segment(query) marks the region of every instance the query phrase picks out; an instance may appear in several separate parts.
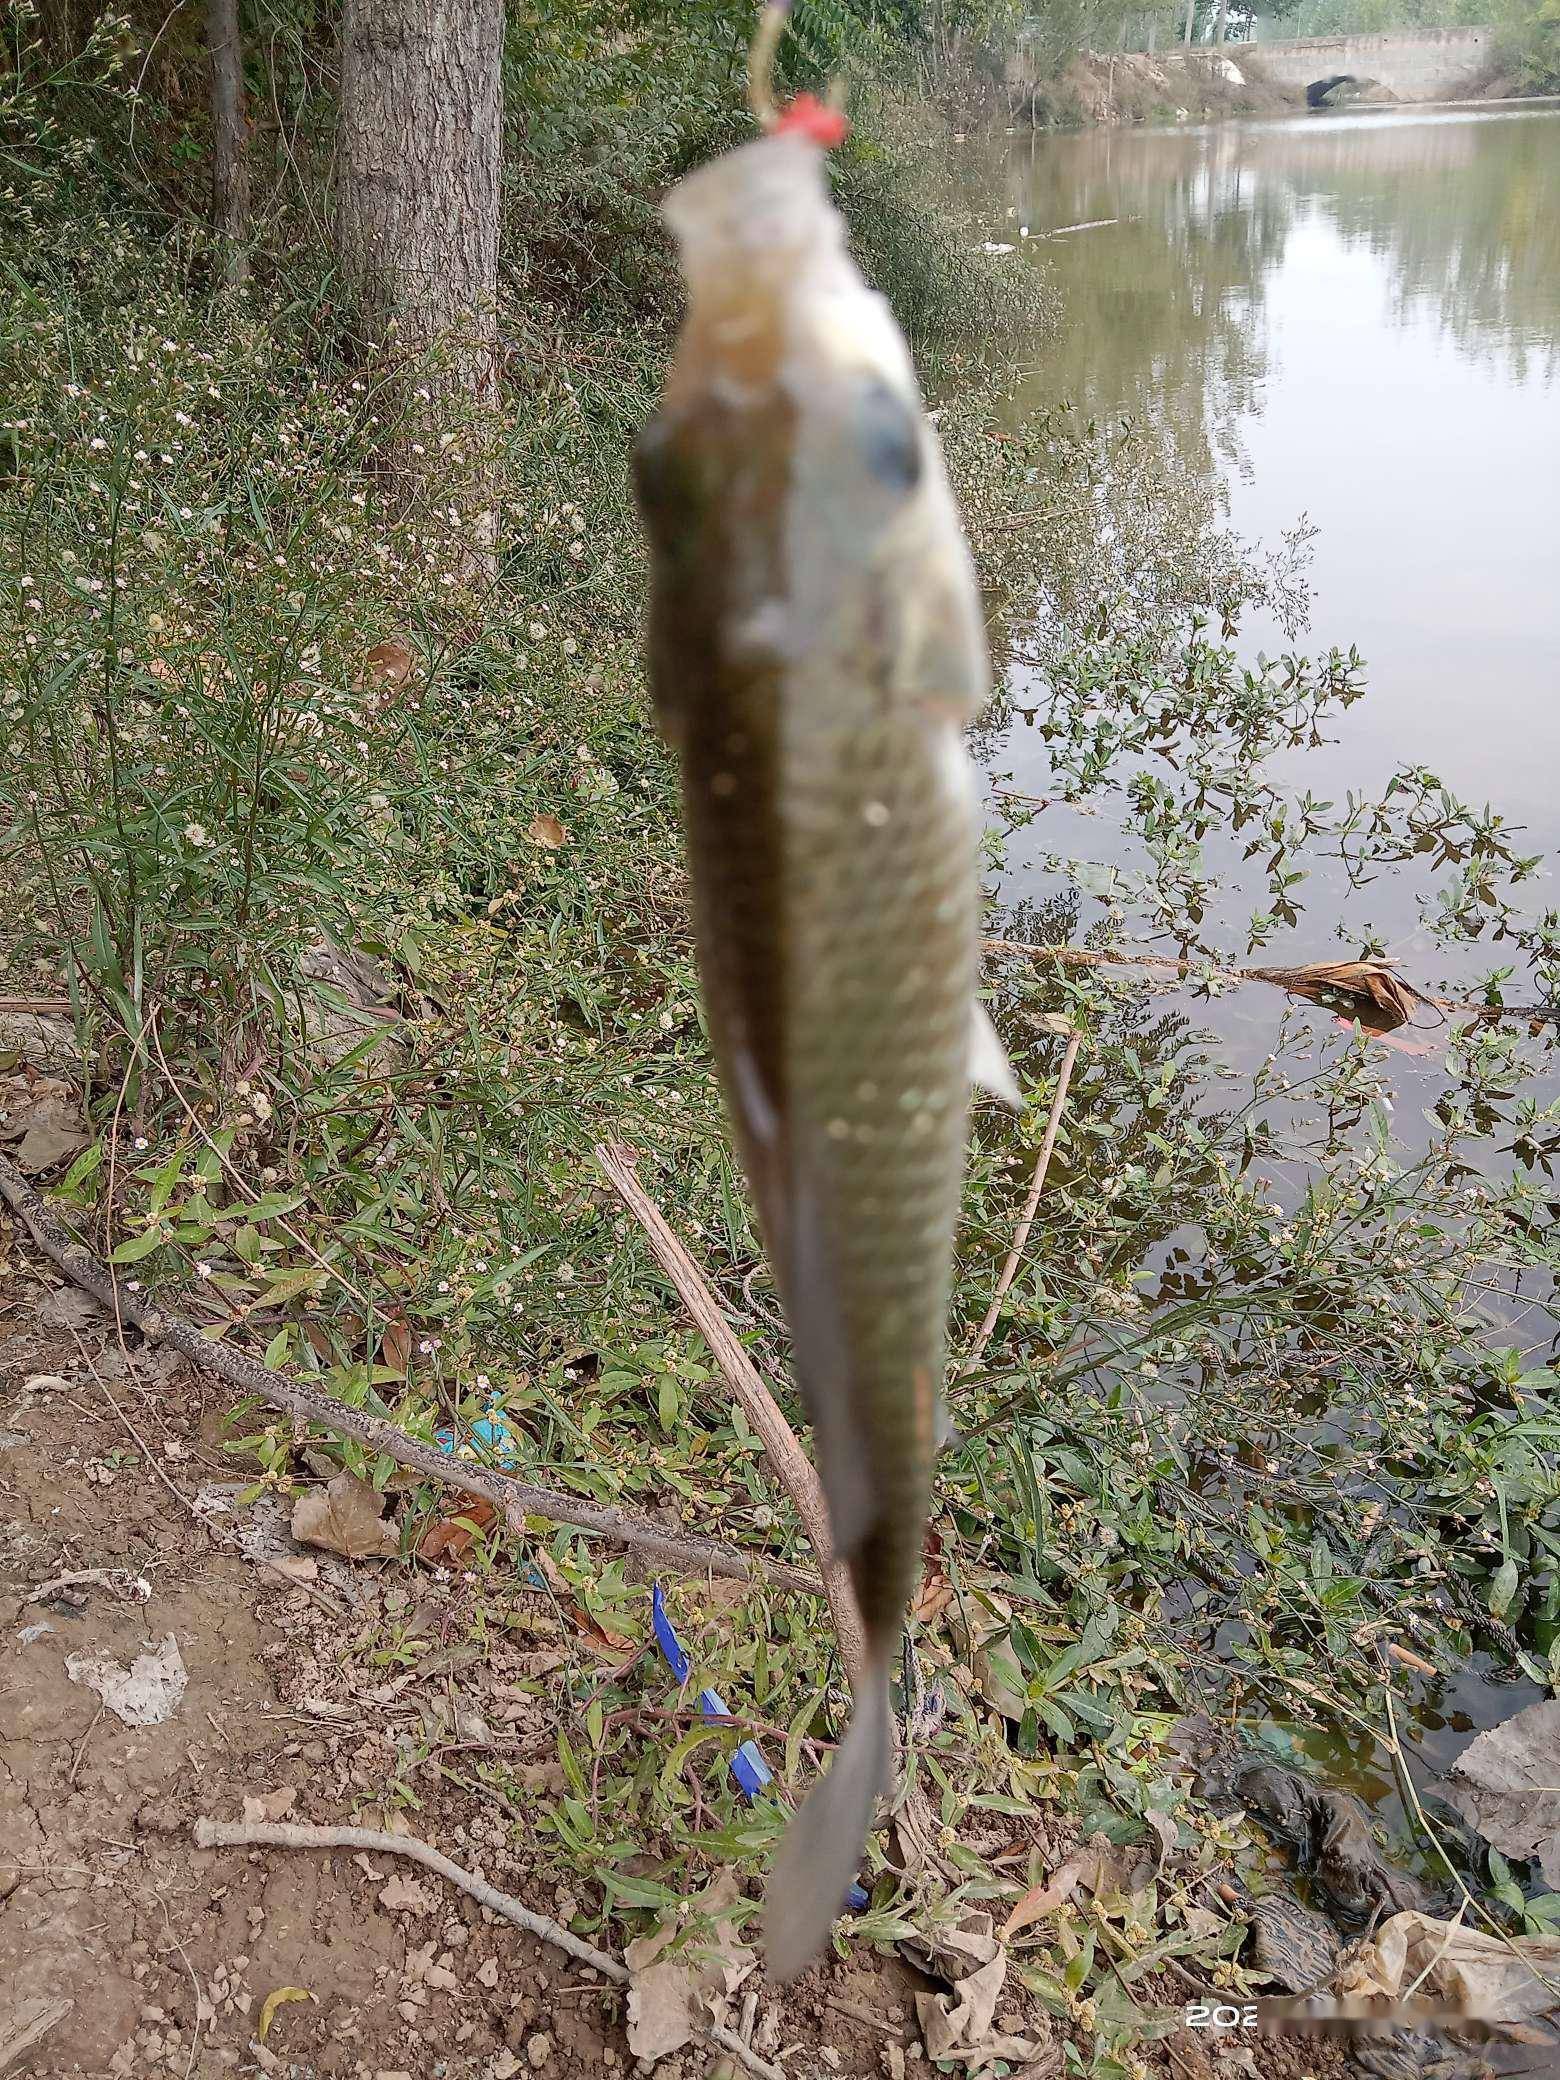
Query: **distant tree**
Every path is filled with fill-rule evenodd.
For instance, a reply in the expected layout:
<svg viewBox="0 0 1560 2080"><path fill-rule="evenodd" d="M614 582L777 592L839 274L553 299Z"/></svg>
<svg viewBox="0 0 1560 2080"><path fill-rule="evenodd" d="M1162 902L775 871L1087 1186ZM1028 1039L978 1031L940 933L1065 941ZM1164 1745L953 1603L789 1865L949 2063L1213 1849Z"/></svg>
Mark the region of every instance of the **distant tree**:
<svg viewBox="0 0 1560 2080"><path fill-rule="evenodd" d="M210 106L213 134L213 197L215 222L223 242L225 271L229 282L237 284L248 279L251 226L248 131L244 107L243 55L237 0L207 0L207 42L210 71Z"/></svg>
<svg viewBox="0 0 1560 2080"><path fill-rule="evenodd" d="M345 0L342 36L336 218L341 262L360 286L377 323L394 324L403 342L418 348L448 342L468 388L484 392L493 382L496 321L503 0Z"/></svg>
<svg viewBox="0 0 1560 2080"><path fill-rule="evenodd" d="M336 217L339 260L359 288L366 317L401 350L437 350L441 376L428 431L450 398L486 403L496 386L503 0L346 0L342 29ZM397 459L408 478L431 477L437 459L440 501L466 507L471 561L491 560L492 504L456 482L437 439L407 439Z"/></svg>

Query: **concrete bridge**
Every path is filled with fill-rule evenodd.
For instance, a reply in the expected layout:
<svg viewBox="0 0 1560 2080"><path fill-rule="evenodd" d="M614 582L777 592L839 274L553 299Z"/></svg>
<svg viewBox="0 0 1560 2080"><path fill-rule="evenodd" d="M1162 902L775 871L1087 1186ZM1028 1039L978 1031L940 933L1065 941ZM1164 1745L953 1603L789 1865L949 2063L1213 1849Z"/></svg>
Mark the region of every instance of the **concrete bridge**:
<svg viewBox="0 0 1560 2080"><path fill-rule="evenodd" d="M1481 26L1326 36L1225 45L1224 54L1240 67L1249 53L1264 74L1281 85L1303 89L1319 81L1344 74L1377 82L1402 101L1427 101L1450 98L1478 83L1494 63L1494 30Z"/></svg>

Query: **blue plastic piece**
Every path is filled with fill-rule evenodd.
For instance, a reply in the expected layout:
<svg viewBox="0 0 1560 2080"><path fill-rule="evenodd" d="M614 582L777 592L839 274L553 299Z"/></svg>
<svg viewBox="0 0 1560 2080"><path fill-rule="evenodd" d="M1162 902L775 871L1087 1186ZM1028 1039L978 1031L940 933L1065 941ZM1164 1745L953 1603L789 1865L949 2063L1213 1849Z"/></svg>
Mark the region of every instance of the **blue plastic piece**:
<svg viewBox="0 0 1560 2080"><path fill-rule="evenodd" d="M685 1683L692 1664L667 1615L660 1585L655 1583L652 1592L652 1619L655 1636L664 1659L678 1683ZM772 1773L754 1742L747 1740L740 1745L730 1759L730 1771L740 1790L751 1801L772 1779ZM703 1688L697 1695L698 1708L706 1720L729 1719L732 1715L720 1694L711 1688Z"/></svg>
<svg viewBox="0 0 1560 2080"><path fill-rule="evenodd" d="M494 1407L486 1417L476 1420L471 1426L471 1441L487 1448L488 1453L501 1464L513 1464L518 1457L518 1449L512 1432ZM454 1454L458 1440L453 1429L447 1426L436 1430L436 1442L445 1453Z"/></svg>

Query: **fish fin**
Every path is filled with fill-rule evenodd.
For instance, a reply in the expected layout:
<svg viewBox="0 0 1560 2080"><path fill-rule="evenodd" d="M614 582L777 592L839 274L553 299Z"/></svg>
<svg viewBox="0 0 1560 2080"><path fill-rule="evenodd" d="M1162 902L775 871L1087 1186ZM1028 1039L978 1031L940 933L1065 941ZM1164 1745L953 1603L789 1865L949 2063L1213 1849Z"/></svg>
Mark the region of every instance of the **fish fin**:
<svg viewBox="0 0 1560 2080"><path fill-rule="evenodd" d="M815 1434L815 1457L828 1505L833 1559L846 1560L858 1548L870 1528L875 1509L870 1450L858 1424L849 1388L847 1347L831 1252L815 1196L795 1165L786 1240L786 1308L792 1331L795 1376Z"/></svg>
<svg viewBox="0 0 1560 2080"><path fill-rule="evenodd" d="M1017 1111L1023 1109L1023 1100L1016 1077L999 1036L984 1006L977 1000L973 1006L969 1078L972 1082Z"/></svg>
<svg viewBox="0 0 1560 2080"><path fill-rule="evenodd" d="M789 1980L805 1969L822 1949L856 1874L877 1798L889 1779L892 1716L887 1661L880 1657L868 1662L848 1733L829 1770L792 1821L779 1852L766 1891L763 1934L767 1970L780 1981Z"/></svg>

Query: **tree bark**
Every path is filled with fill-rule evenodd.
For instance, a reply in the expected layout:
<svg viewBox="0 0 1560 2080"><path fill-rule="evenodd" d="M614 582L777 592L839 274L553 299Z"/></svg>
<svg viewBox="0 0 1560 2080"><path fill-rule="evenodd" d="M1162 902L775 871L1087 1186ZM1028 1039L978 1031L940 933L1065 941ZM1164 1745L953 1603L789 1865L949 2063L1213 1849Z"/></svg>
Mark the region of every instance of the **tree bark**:
<svg viewBox="0 0 1560 2080"><path fill-rule="evenodd" d="M490 394L495 374L503 0L346 0L343 17L337 210L339 258L361 289L374 322L395 327L398 342L417 351L444 345L460 385L478 399Z"/></svg>
<svg viewBox="0 0 1560 2080"><path fill-rule="evenodd" d="M1189 49L1192 43L1197 0L1187 0L1183 41L1184 46Z"/></svg>
<svg viewBox="0 0 1560 2080"><path fill-rule="evenodd" d="M1223 48L1226 39L1228 0L1219 0L1214 39L1216 47Z"/></svg>
<svg viewBox="0 0 1560 2080"><path fill-rule="evenodd" d="M207 35L210 63L210 100L213 129L213 193L215 222L224 246L224 272L230 285L248 281L251 220L247 123L243 103L243 55L239 29L237 0L207 0Z"/></svg>

